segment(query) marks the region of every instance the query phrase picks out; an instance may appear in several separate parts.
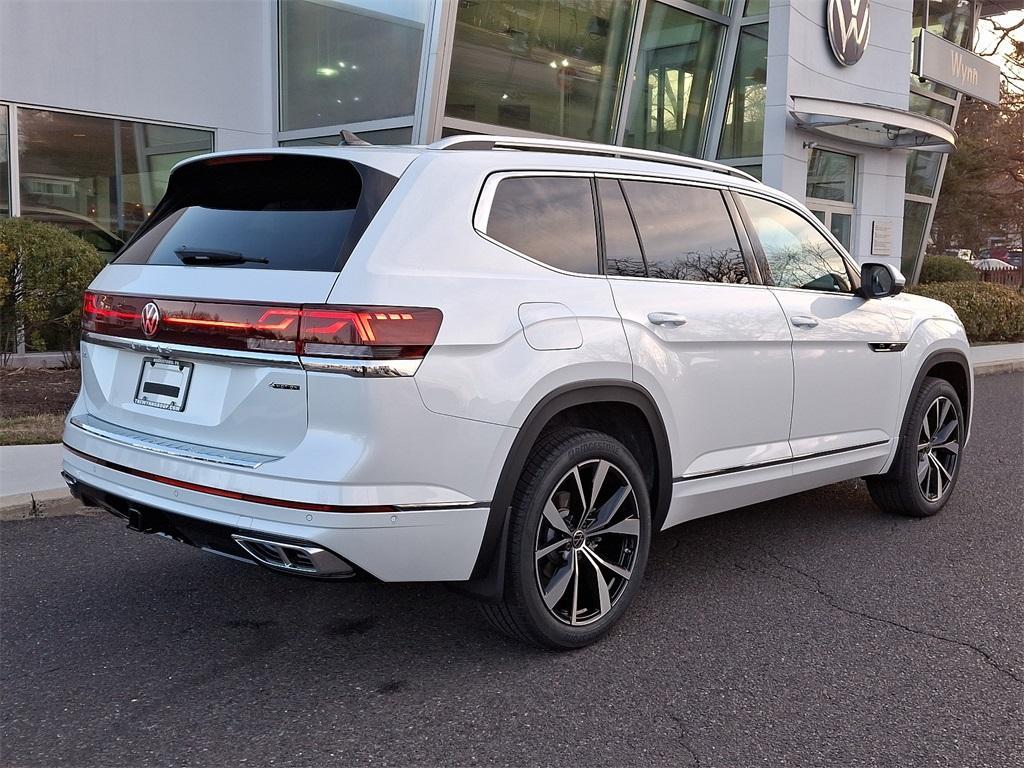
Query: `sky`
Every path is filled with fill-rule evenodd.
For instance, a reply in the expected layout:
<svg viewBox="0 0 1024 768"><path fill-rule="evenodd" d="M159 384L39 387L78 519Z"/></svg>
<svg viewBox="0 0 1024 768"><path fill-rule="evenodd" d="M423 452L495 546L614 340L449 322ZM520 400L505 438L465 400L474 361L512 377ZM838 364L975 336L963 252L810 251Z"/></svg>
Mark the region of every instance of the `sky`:
<svg viewBox="0 0 1024 768"><path fill-rule="evenodd" d="M990 51L995 41L999 38L999 34L995 31L994 26L989 20L982 19L979 23L975 50L979 52ZM1010 27L1024 20L1024 11L1013 11L995 17L991 20L1003 27ZM1010 48L1010 43L1005 40L1000 48L988 58L1000 66L1005 72L1008 67L1005 55ZM1016 40L1024 40L1024 26L1011 33L1011 37ZM1018 71L1017 75L1024 77L1024 71Z"/></svg>

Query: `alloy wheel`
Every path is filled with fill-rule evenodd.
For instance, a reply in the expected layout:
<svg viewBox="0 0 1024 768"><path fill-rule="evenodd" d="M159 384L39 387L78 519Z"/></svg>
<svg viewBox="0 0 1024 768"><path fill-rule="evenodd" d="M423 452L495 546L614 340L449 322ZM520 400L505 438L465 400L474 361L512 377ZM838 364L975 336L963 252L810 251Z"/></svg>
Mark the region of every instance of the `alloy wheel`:
<svg viewBox="0 0 1024 768"><path fill-rule="evenodd" d="M931 502L938 502L951 488L960 451L960 426L956 408L948 397L939 396L928 408L923 418L918 443L918 461L917 474L920 487L925 499Z"/></svg>
<svg viewBox="0 0 1024 768"><path fill-rule="evenodd" d="M535 572L542 599L548 610L559 621L574 626L590 624L605 616L615 605L625 590L635 566L641 531L641 523L634 489L622 471L608 460L594 459L579 463L558 482L545 504L538 526L535 547Z"/></svg>

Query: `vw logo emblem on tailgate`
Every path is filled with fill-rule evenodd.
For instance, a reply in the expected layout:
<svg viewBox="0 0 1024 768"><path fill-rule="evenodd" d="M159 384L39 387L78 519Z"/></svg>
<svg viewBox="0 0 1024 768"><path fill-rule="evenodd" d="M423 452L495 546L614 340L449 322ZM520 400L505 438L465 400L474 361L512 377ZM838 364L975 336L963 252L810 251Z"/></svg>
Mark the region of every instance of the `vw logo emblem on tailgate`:
<svg viewBox="0 0 1024 768"><path fill-rule="evenodd" d="M144 307L141 314L142 330L146 337L153 337L157 332L159 328L160 318L160 313L159 309L155 303L149 302Z"/></svg>

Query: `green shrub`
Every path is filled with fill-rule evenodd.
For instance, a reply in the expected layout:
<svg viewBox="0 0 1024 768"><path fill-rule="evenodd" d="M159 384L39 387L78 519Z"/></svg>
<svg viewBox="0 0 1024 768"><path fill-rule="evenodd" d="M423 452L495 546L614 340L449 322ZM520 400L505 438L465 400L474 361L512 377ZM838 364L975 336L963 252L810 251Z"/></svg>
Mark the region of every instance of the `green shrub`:
<svg viewBox="0 0 1024 768"><path fill-rule="evenodd" d="M106 263L95 248L65 229L20 218L0 220L0 354L7 356L16 350L19 332L23 332L26 347L31 350L50 348L66 352L76 349L83 291Z"/></svg>
<svg viewBox="0 0 1024 768"><path fill-rule="evenodd" d="M912 289L913 293L942 301L950 305L957 313L964 326L970 342L1024 342L1024 295L1009 287L985 282L945 282L917 286Z"/></svg>
<svg viewBox="0 0 1024 768"><path fill-rule="evenodd" d="M919 282L924 283L936 283L970 281L978 281L978 272L970 263L955 256L941 255L931 255L925 257L922 267Z"/></svg>

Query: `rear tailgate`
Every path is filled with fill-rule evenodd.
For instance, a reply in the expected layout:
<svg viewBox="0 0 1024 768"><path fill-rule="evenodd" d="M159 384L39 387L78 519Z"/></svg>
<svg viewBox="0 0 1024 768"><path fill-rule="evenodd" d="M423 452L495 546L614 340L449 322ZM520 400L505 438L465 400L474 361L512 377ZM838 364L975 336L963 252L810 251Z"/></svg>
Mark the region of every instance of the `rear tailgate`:
<svg viewBox="0 0 1024 768"><path fill-rule="evenodd" d="M325 303L348 257L397 179L368 165L339 158L286 153L212 157L179 167L172 175L167 193L147 224L90 288L83 312L82 395L73 423L91 432L159 451L162 444L178 454L195 450L205 458L249 456L284 457L305 437L307 421L306 377L296 352L299 307Z"/></svg>

